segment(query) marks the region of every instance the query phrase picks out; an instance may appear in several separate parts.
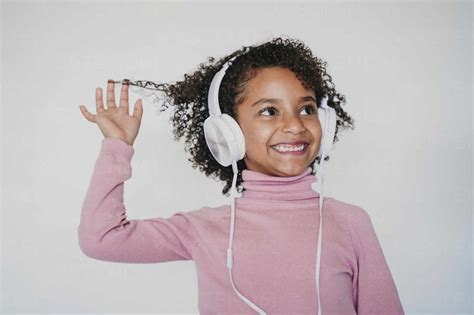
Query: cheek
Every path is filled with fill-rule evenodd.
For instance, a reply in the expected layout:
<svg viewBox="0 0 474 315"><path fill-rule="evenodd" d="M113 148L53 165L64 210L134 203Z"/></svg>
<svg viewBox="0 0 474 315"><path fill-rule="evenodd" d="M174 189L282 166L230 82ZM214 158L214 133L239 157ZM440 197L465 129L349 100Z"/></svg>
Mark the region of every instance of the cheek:
<svg viewBox="0 0 474 315"><path fill-rule="evenodd" d="M312 134L316 141L320 141L322 136L322 128L319 122L315 123L317 124L312 125L310 131L311 129L311 134Z"/></svg>
<svg viewBox="0 0 474 315"><path fill-rule="evenodd" d="M318 123L319 124L314 124L309 128L309 132L310 132L313 139L313 143L312 150L316 151L314 153L316 154L319 149L321 144L322 134L322 130L320 124Z"/></svg>
<svg viewBox="0 0 474 315"><path fill-rule="evenodd" d="M243 129L245 140L246 145L248 149L255 149L260 150L264 149L271 144L272 136L274 132L273 129L267 127L263 125L257 126L255 123L253 126L249 126Z"/></svg>

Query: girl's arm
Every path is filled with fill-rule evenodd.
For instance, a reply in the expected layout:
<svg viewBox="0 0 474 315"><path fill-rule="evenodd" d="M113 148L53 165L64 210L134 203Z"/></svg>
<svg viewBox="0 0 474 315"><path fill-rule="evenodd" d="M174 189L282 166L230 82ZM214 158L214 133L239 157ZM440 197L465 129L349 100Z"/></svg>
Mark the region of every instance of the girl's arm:
<svg viewBox="0 0 474 315"><path fill-rule="evenodd" d="M375 231L372 224L370 217L366 211L361 208L357 208L356 215L350 222L353 244L358 267L354 275L353 282L354 293L357 306L357 314L362 315L374 315L378 314L391 315L404 315L404 311L402 307L396 287Z"/></svg>
<svg viewBox="0 0 474 315"><path fill-rule="evenodd" d="M122 140L114 138L104 138L101 144L101 150L94 169L88 190L83 203L80 223L77 230L80 248L85 255L99 260L130 263L154 263L178 260L191 260L193 243L192 230L190 223L186 214L179 212L168 218L160 218L140 220L127 220L125 208L123 203L124 183L132 175L131 160L134 153L134 148Z"/></svg>

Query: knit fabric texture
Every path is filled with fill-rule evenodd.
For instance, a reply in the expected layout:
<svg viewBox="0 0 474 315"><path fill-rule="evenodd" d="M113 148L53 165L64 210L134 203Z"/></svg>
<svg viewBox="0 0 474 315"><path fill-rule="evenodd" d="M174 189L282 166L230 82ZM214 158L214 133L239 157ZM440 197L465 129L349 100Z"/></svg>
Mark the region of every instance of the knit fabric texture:
<svg viewBox="0 0 474 315"><path fill-rule="evenodd" d="M160 263L172 261L189 260L195 262L198 284L198 305L200 314L257 314L254 310L239 298L232 287L226 263L230 224L230 203L219 207L203 207L194 211L177 212L171 216L136 220L128 220L123 198L125 181L132 176L131 162L135 149L120 139L104 138L101 144L101 148L82 207L80 223L77 230L80 249L87 256L98 260L127 263ZM237 290L269 314L316 314L318 308L316 278L316 255L319 227L319 194L311 186L317 180L309 168L299 176L279 177L248 170L242 172L244 192L236 200L232 274ZM324 196L320 283L321 310L324 315L399 315L404 313L396 287L369 215L363 208Z"/></svg>

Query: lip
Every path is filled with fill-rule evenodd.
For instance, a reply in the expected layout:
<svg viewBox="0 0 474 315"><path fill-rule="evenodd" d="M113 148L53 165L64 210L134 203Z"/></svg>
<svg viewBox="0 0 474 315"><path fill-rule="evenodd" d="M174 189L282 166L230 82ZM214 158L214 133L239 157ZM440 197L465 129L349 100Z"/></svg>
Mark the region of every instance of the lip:
<svg viewBox="0 0 474 315"><path fill-rule="evenodd" d="M284 142L278 143L274 145L272 145L272 147L278 145L285 145L283 144L292 145L298 145L303 144L308 145L308 142L304 141L290 141L288 142Z"/></svg>

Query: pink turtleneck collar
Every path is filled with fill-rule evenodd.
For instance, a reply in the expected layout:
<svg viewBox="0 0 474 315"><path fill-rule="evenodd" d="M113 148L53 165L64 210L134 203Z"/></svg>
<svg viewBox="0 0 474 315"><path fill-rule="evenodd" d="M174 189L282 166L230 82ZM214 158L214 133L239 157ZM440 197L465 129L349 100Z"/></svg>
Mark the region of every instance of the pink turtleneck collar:
<svg viewBox="0 0 474 315"><path fill-rule="evenodd" d="M246 189L242 193L241 198L246 199L274 200L285 201L292 201L309 199L319 197L319 193L312 189L312 185L317 179L316 175L311 174L311 167L309 167L300 175L286 177L274 176L246 169L242 171L242 186Z"/></svg>

